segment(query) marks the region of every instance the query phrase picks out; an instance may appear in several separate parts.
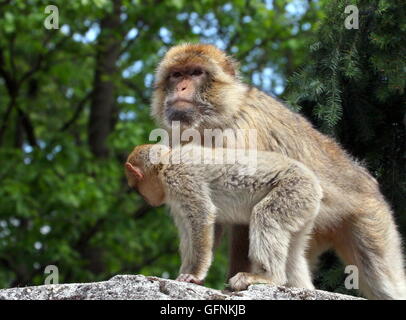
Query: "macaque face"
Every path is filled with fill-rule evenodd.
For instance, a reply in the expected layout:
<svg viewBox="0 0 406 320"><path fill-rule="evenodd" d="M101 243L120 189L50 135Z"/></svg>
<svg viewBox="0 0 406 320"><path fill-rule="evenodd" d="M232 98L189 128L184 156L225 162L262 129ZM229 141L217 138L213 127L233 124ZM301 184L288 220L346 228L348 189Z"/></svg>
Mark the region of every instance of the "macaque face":
<svg viewBox="0 0 406 320"><path fill-rule="evenodd" d="M238 74L237 63L223 52L214 46L206 44L184 44L170 48L158 66L155 76L154 91L151 106L151 115L166 128L171 128L174 122L180 122L181 129L193 128L197 129L216 128L218 124L218 118L227 113L241 102L241 89L238 85Z"/></svg>
<svg viewBox="0 0 406 320"><path fill-rule="evenodd" d="M167 81L167 95L164 104L166 120L170 123L173 121L179 121L182 125L190 126L199 120L208 104L208 102L204 100L203 95L209 81L209 77L207 71L201 66L197 64L192 65L178 66L169 70Z"/></svg>
<svg viewBox="0 0 406 320"><path fill-rule="evenodd" d="M145 174L141 166L137 165L137 161L136 160L134 164L126 161L125 167L125 171L128 182L129 187L133 189L142 196L143 199L150 205L154 207L162 205L164 203L165 195L163 187L159 180L157 176Z"/></svg>
<svg viewBox="0 0 406 320"><path fill-rule="evenodd" d="M161 185L155 181L142 181L142 182L138 184L138 186L137 191L148 204L153 207L157 207L163 204L164 202L164 194L163 189Z"/></svg>

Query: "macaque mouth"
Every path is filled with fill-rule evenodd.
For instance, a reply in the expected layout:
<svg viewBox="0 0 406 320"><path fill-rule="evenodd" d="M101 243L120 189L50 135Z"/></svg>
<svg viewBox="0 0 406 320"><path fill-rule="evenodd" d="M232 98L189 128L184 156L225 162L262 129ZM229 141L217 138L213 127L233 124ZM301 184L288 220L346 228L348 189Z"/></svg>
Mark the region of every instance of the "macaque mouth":
<svg viewBox="0 0 406 320"><path fill-rule="evenodd" d="M198 111L196 110L197 102L192 100L181 98L176 99L170 100L166 103L165 114L166 117L169 122L175 121L179 121L185 124L190 125L193 121L196 115L194 114Z"/></svg>
<svg viewBox="0 0 406 320"><path fill-rule="evenodd" d="M169 100L167 103L167 105L171 107L174 106L181 106L179 107L186 106L194 106L196 103L193 101L188 99L180 98L176 98L178 99Z"/></svg>
<svg viewBox="0 0 406 320"><path fill-rule="evenodd" d="M193 116L194 112L193 109L185 109L181 110L174 108L170 108L170 107L166 109L165 114L169 122L175 121L179 121L183 123L191 124L193 121Z"/></svg>

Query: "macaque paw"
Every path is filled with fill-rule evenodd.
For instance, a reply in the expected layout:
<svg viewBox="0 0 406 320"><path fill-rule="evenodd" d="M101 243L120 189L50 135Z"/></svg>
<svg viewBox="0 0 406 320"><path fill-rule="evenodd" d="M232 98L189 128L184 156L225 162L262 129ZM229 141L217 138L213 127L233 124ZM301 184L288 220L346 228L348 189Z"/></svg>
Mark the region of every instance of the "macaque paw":
<svg viewBox="0 0 406 320"><path fill-rule="evenodd" d="M234 291L237 291L246 290L250 285L255 284L263 283L270 284L271 280L259 275L254 274L245 272L239 272L229 280L229 284L230 288Z"/></svg>
<svg viewBox="0 0 406 320"><path fill-rule="evenodd" d="M198 278L191 274L181 274L175 279L178 281L186 282L191 283L197 284L199 285L203 285L203 280L199 280Z"/></svg>

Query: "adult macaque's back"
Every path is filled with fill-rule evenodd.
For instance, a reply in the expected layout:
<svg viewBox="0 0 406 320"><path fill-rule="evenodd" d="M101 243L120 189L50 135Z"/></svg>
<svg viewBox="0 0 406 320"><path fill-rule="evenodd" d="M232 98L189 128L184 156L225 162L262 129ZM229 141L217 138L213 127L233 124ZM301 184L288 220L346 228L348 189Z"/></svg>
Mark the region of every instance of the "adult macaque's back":
<svg viewBox="0 0 406 320"><path fill-rule="evenodd" d="M314 228L308 256L310 263L315 264L319 255L329 248L334 248L339 257L343 259L345 264L358 266L360 278L360 288L367 297L378 299L406 299L406 285L400 237L390 209L379 190L377 182L368 172L348 155L335 141L319 132L302 116L291 111L278 101L259 90L242 83L239 78L236 62L214 46L199 44L186 44L171 48L158 66L152 104L152 116L165 128L170 130L173 121L180 121L182 130L195 127L203 135L203 129L257 129L257 147L261 150L266 150L278 152L300 161L315 172L321 183L324 195L318 222ZM234 237L231 260L231 272L244 271L246 258L241 260L241 251L248 252L247 241L240 235ZM247 239L247 229L236 225L234 232L242 232Z"/></svg>

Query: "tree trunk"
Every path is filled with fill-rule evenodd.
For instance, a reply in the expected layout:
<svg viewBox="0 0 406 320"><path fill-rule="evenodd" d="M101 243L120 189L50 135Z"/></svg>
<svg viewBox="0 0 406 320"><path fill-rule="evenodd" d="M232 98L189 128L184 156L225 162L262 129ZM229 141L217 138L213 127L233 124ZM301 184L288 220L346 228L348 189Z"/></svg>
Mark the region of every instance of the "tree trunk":
<svg viewBox="0 0 406 320"><path fill-rule="evenodd" d="M88 130L88 143L93 154L98 157L107 157L108 153L107 138L113 128L114 116L115 94L114 76L118 70L116 64L119 56L121 43L123 39L120 27L121 0L114 0L113 5L113 11L105 16L101 21L100 26L101 31L98 40L95 73Z"/></svg>

